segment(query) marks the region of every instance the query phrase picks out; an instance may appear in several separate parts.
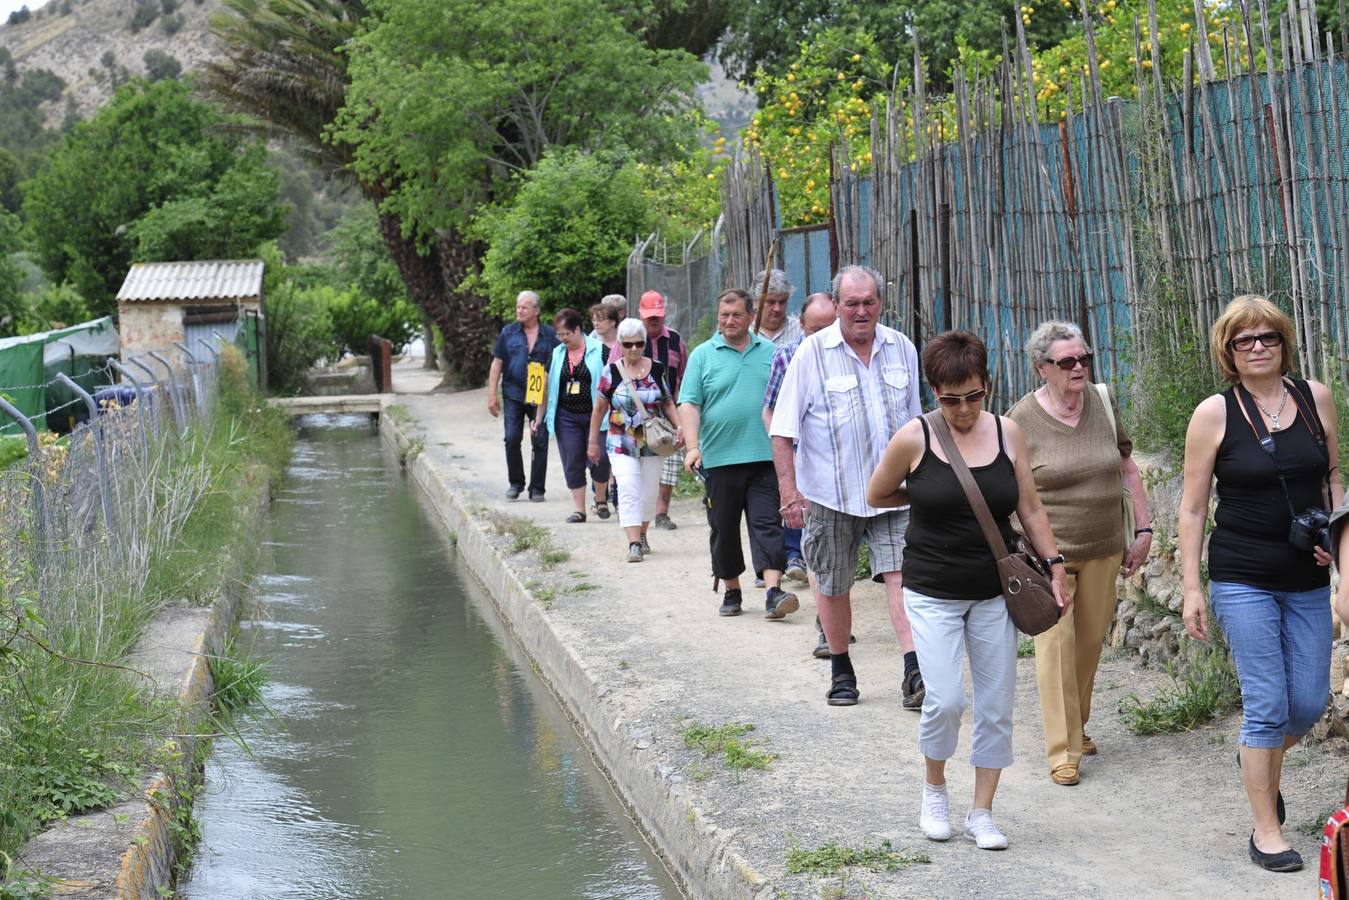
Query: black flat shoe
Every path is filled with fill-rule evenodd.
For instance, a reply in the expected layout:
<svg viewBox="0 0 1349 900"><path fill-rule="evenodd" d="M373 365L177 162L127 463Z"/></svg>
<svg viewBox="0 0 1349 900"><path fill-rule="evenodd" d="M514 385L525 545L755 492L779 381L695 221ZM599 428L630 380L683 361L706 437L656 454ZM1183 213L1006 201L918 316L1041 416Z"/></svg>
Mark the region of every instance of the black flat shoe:
<svg viewBox="0 0 1349 900"><path fill-rule="evenodd" d="M1290 849L1274 853L1266 853L1258 849L1254 842L1253 832L1249 842L1249 853L1253 862L1267 870L1277 872L1292 872L1301 870L1303 866L1303 860L1296 850Z"/></svg>

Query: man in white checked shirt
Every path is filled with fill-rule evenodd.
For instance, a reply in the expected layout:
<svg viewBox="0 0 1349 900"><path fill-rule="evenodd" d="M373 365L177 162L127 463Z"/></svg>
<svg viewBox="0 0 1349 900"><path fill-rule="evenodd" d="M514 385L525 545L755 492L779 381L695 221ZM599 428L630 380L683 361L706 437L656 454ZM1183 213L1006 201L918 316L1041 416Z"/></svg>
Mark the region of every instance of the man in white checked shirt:
<svg viewBox="0 0 1349 900"><path fill-rule="evenodd" d="M891 620L904 655L903 707L920 711L924 690L903 600L901 570L908 509L875 509L866 503L867 484L893 434L908 420L920 414L918 357L913 344L904 334L880 324L882 279L864 266L847 266L834 278L832 292L838 312L838 321L804 340L788 367L777 402L770 432L784 520L788 527L804 528L803 550L807 564L818 578L817 608L830 650L832 677L826 700L831 705L855 705L860 695L848 650L852 619L850 593L862 538L868 542L873 579L885 584Z"/></svg>

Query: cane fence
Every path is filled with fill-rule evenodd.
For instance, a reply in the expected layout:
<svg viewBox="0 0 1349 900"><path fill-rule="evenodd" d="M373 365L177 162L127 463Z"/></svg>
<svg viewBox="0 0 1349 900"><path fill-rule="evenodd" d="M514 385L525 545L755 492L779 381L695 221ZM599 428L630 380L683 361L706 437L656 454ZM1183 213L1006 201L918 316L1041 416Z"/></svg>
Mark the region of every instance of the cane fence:
<svg viewBox="0 0 1349 900"><path fill-rule="evenodd" d="M1085 73L1069 91L1067 109L1058 123L1046 124L1021 23L1009 38L996 76L980 78L957 69L951 97L928 99L919 64L911 85L877 105L872 118L869 173L839 140L834 151L830 240L836 264L861 263L877 269L886 280L886 319L919 342L948 327L974 329L989 345L996 406L1006 408L1036 381L1021 348L1032 329L1050 317L1080 324L1097 354L1096 378L1142 389L1131 374L1164 358L1205 365L1206 331L1229 299L1243 293L1263 293L1287 309L1297 325L1303 374L1329 381L1349 378L1349 272L1349 75L1335 35L1319 33L1310 0L1301 0L1273 22L1264 4L1234 3L1241 21L1211 34L1201 14L1177 86L1164 83L1154 5L1135 24L1135 101L1105 96L1088 9L1084 11ZM730 167L724 193L728 273L744 274L763 261L777 228L771 170L747 151Z"/></svg>

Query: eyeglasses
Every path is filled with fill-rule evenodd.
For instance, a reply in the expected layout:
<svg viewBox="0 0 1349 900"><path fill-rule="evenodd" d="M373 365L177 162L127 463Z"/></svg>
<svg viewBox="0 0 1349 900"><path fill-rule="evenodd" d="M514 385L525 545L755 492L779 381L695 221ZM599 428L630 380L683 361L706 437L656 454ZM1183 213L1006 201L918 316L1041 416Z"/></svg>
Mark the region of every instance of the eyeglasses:
<svg viewBox="0 0 1349 900"><path fill-rule="evenodd" d="M1277 348L1282 346L1283 340L1282 334L1277 331L1271 331L1258 334L1238 336L1229 341L1230 346L1237 351L1251 351L1257 341L1265 348Z"/></svg>
<svg viewBox="0 0 1349 900"><path fill-rule="evenodd" d="M621 343L622 347L629 349L639 349L645 347L645 341L633 342L629 342L625 341Z"/></svg>
<svg viewBox="0 0 1349 900"><path fill-rule="evenodd" d="M980 389L963 395L937 395L937 399L940 404L947 407L954 408L966 404L977 406L981 404L987 394L987 389Z"/></svg>
<svg viewBox="0 0 1349 900"><path fill-rule="evenodd" d="M1072 371L1079 363L1085 370L1090 367L1095 354L1087 353L1080 356L1068 356L1057 359L1046 359L1047 363L1058 366L1061 370L1068 371Z"/></svg>

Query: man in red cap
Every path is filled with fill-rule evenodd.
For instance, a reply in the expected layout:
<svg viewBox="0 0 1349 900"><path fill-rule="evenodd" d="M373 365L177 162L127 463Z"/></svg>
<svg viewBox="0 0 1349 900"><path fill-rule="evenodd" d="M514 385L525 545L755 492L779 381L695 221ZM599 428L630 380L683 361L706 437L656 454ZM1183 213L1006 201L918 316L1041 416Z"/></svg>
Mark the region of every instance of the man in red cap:
<svg viewBox="0 0 1349 900"><path fill-rule="evenodd" d="M677 397L686 367L688 352L680 334L665 325L666 299L659 291L649 290L641 294L638 311L647 331L646 355L665 365L670 396ZM678 482L684 462L683 448L666 457L662 471L653 526L672 531L678 527L669 517L669 508L674 488Z"/></svg>

